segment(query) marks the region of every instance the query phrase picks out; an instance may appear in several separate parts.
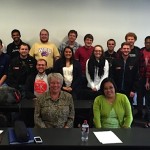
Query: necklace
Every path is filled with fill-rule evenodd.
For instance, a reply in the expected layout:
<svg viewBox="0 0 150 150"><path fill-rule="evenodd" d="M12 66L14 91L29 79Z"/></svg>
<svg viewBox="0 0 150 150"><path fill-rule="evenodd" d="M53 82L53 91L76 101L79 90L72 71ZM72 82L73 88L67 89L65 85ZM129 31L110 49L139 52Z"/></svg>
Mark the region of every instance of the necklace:
<svg viewBox="0 0 150 150"><path fill-rule="evenodd" d="M41 74L38 73L38 76L42 81L45 76L45 73Z"/></svg>

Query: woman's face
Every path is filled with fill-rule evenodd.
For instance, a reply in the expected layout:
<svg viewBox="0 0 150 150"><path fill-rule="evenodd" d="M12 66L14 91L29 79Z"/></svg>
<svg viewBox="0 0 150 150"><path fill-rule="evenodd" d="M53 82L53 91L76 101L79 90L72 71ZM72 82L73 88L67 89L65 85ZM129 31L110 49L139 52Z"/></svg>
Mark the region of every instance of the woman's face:
<svg viewBox="0 0 150 150"><path fill-rule="evenodd" d="M98 47L95 47L94 51L94 55L96 59L99 59L102 55L103 51L101 47L97 46Z"/></svg>
<svg viewBox="0 0 150 150"><path fill-rule="evenodd" d="M71 59L72 55L72 51L68 48L66 48L64 52L64 55L66 59Z"/></svg>
<svg viewBox="0 0 150 150"><path fill-rule="evenodd" d="M61 91L61 87L62 87L61 83L59 79L53 78L52 80L51 78L50 85L50 91L53 93L59 93Z"/></svg>
<svg viewBox="0 0 150 150"><path fill-rule="evenodd" d="M106 97L110 98L115 96L115 90L114 85L110 82L106 82L104 85L104 93Z"/></svg>

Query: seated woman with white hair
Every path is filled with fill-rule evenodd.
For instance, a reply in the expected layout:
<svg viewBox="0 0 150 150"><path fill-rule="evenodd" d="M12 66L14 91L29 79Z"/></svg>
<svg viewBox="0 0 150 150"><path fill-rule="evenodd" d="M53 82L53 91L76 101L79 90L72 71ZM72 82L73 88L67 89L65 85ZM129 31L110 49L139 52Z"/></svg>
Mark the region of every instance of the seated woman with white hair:
<svg viewBox="0 0 150 150"><path fill-rule="evenodd" d="M74 105L72 95L66 92L61 90L63 82L63 76L59 73L50 73L48 76L49 90L50 91L46 92L39 97L38 98L35 102L34 120L35 126L35 127L46 128L71 128L73 127L74 117L75 116Z"/></svg>

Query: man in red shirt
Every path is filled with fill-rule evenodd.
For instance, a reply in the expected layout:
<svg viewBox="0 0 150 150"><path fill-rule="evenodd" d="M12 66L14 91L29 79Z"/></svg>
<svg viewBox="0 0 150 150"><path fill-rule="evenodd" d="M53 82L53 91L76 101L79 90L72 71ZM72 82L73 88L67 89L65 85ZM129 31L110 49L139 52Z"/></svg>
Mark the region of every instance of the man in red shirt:
<svg viewBox="0 0 150 150"><path fill-rule="evenodd" d="M78 48L75 53L75 59L79 61L81 65L82 73L82 84L84 88L86 86L87 88L87 82L85 74L86 64L86 62L90 57L93 51L94 47L92 45L94 39L92 35L90 34L86 34L84 38L84 41L85 45L81 47Z"/></svg>

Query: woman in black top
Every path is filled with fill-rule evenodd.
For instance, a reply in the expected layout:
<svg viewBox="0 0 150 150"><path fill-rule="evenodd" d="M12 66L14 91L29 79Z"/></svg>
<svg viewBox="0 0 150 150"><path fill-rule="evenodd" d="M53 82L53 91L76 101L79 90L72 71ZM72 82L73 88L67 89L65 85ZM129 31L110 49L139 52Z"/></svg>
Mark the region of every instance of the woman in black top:
<svg viewBox="0 0 150 150"><path fill-rule="evenodd" d="M76 60L75 61L74 56L73 49L71 47L67 46L68 47L65 47L62 53L62 57L56 61L54 65L53 72L57 72L62 74L64 78L64 82L62 88L62 90L66 91L72 94L73 98L76 99L77 99L78 95L78 90L80 89L81 77L82 74L81 69L80 63Z"/></svg>

